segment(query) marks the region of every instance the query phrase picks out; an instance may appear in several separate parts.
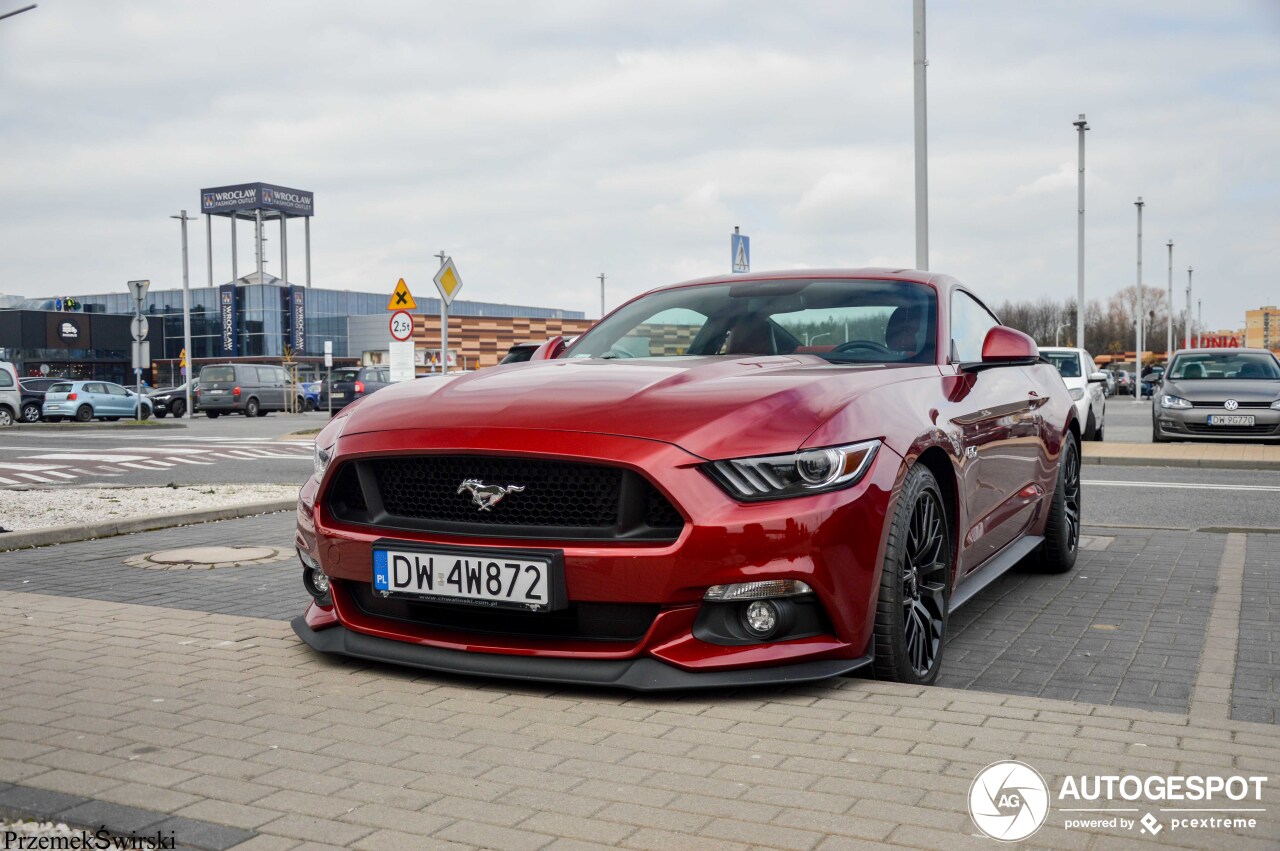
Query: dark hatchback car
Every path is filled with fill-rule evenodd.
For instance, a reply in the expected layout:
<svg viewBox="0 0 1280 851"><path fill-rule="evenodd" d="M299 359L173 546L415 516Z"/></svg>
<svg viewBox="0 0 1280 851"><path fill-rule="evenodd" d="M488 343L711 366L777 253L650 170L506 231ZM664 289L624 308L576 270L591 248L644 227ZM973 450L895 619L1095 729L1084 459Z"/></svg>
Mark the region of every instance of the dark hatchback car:
<svg viewBox="0 0 1280 851"><path fill-rule="evenodd" d="M154 411L157 417L164 417L169 414L177 418L183 417L186 412L186 383L175 387L158 389L149 394L154 406ZM191 394L193 411L197 413L200 409L198 404L199 380L192 382Z"/></svg>
<svg viewBox="0 0 1280 851"><path fill-rule="evenodd" d="M42 414L42 408L46 392L53 384L66 380L57 378L23 378L19 380L21 392L21 410L18 417L22 422L33 423L40 421Z"/></svg>
<svg viewBox="0 0 1280 851"><path fill-rule="evenodd" d="M1177 352L1156 390L1153 411L1153 442L1176 440L1223 440L1237 442L1280 442L1280 364L1275 355L1264 349L1230 349L1195 349Z"/></svg>
<svg viewBox="0 0 1280 851"><path fill-rule="evenodd" d="M328 409L330 404L330 394L332 394L332 410L335 414L347 405L390 384L389 366L339 367L331 372L331 381L321 383L318 408L323 411Z"/></svg>

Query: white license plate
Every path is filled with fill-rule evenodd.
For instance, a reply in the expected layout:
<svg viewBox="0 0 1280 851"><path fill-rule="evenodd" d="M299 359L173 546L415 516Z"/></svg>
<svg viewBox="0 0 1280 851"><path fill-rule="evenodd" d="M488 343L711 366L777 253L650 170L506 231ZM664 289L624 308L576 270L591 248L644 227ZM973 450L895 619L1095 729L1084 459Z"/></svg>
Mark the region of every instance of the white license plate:
<svg viewBox="0 0 1280 851"><path fill-rule="evenodd" d="M1256 423L1253 415L1210 415L1208 418L1208 425L1239 426L1252 426Z"/></svg>
<svg viewBox="0 0 1280 851"><path fill-rule="evenodd" d="M225 395L226 391L224 390L215 389L208 391L210 395L215 396L221 395Z"/></svg>
<svg viewBox="0 0 1280 851"><path fill-rule="evenodd" d="M466 550L446 551L374 547L373 554L373 590L407 594L442 602L459 602L492 607L548 610L552 603L553 572L551 559L505 553Z"/></svg>

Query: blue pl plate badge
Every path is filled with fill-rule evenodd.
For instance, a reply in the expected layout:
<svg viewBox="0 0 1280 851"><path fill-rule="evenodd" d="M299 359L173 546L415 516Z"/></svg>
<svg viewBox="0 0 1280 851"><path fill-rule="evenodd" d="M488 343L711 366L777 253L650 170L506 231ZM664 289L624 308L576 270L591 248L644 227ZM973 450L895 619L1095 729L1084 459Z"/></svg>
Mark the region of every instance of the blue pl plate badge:
<svg viewBox="0 0 1280 851"><path fill-rule="evenodd" d="M388 555L386 551L379 550L375 550L373 554L374 556L374 590L389 590Z"/></svg>

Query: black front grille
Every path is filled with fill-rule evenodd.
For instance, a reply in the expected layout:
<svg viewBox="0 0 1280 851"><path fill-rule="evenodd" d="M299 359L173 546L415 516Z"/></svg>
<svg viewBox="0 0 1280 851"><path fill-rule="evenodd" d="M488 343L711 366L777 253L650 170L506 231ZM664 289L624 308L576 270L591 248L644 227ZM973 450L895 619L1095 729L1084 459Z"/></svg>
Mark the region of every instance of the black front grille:
<svg viewBox="0 0 1280 851"><path fill-rule="evenodd" d="M1185 423L1187 429L1191 434L1210 435L1239 436L1269 436L1275 434L1278 426L1271 424L1248 426L1233 426L1211 425L1204 423Z"/></svg>
<svg viewBox="0 0 1280 851"><path fill-rule="evenodd" d="M462 632L558 639L636 642L645 635L659 611L658 605L577 602L563 609L547 612L533 612L425 602L402 596L381 597L373 593L369 584L344 582L343 587L349 591L358 608L367 615L410 623L430 628Z"/></svg>
<svg viewBox="0 0 1280 851"><path fill-rule="evenodd" d="M675 540L685 521L675 507L643 476L622 468L585 463L511 457L466 455L420 455L346 462L337 472L325 500L339 520L383 527L471 535L536 539ZM509 490L494 502L492 486ZM486 507L477 503L476 487Z"/></svg>

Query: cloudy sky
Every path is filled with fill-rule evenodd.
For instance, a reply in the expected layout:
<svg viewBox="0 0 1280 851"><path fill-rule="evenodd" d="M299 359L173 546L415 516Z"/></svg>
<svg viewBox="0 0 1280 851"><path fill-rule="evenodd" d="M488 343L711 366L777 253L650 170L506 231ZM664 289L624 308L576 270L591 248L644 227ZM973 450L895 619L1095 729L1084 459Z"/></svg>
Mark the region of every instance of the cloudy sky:
<svg viewBox="0 0 1280 851"><path fill-rule="evenodd" d="M908 0L445 2L233 0L39 0L39 9L0 22L0 293L34 296L123 290L127 279L149 276L155 288L181 284L177 210L199 210L199 188L259 180L315 191L313 267L316 286L388 292L400 276L425 296L441 248L453 255L465 281L463 298L556 306L599 314L598 273L608 275L609 305L655 285L729 270L729 234L736 224L751 236L753 269L913 264L912 7ZM1075 116L1088 114L1088 293L1103 298L1135 281L1135 198L1144 195L1146 282L1164 286L1169 238L1174 239L1177 306L1191 264L1208 326L1242 326L1244 309L1280 301L1280 0L932 0L928 25L932 268L957 275L989 298L1075 294ZM230 278L227 224L215 221L215 279ZM193 284L205 282L203 222L193 230ZM292 278L301 279L301 224L290 235ZM279 273L274 227L267 270ZM29 0L0 0L2 12Z"/></svg>

